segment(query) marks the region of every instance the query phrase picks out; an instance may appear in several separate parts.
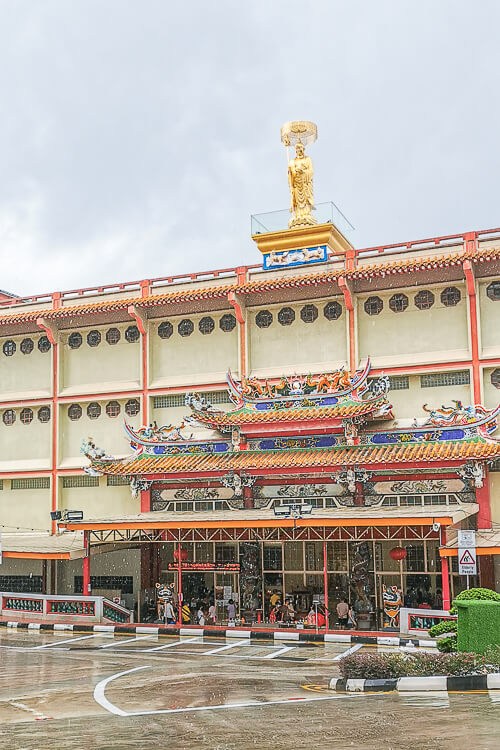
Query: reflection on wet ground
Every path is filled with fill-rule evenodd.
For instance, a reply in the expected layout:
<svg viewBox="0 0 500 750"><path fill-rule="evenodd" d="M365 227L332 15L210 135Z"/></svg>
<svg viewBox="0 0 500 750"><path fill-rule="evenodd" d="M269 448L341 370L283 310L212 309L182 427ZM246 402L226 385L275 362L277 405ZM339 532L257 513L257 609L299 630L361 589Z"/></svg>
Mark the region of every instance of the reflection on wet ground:
<svg viewBox="0 0 500 750"><path fill-rule="evenodd" d="M162 745L171 748L212 748L216 750L242 750L248 748L284 748L318 745L324 748L428 750L440 748L492 750L499 745L500 694L407 694L341 695L326 690L329 679L338 674L338 658L351 647L342 644L250 643L242 639L165 638L147 635L115 637L106 633L81 635L68 633L50 634L12 630L0 632L0 714L2 746L10 750L126 750L144 750Z"/></svg>

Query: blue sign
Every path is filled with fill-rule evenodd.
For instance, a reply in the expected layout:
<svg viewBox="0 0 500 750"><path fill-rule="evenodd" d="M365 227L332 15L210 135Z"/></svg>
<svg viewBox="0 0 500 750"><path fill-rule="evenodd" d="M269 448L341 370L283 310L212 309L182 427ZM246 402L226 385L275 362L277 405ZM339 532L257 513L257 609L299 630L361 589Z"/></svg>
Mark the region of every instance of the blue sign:
<svg viewBox="0 0 500 750"><path fill-rule="evenodd" d="M264 255L263 260L263 268L266 270L312 264L325 262L328 258L326 245L318 246L293 250L281 251L273 251Z"/></svg>
<svg viewBox="0 0 500 750"><path fill-rule="evenodd" d="M168 445L162 444L144 447L144 453L150 453L152 448L153 455L165 455L188 454L223 453L229 451L229 444L226 442L213 442L209 443L174 444Z"/></svg>

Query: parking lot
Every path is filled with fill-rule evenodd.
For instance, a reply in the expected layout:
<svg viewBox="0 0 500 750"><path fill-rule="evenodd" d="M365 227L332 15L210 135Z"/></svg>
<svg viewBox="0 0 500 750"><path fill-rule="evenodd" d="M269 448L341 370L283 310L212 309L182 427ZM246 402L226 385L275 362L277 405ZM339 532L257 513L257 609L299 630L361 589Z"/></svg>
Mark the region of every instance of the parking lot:
<svg viewBox="0 0 500 750"><path fill-rule="evenodd" d="M260 641L256 643L241 638L161 637L146 634L121 636L106 633L78 634L4 630L0 631L0 716L5 746L14 750L105 748L148 748L156 742L177 748L192 746L212 748L290 747L297 732L329 747L373 747L372 739L380 737L379 747L425 748L466 746L450 742L457 731L457 713L463 712L469 726L474 727L474 746L493 749L493 726L500 716L500 695L450 695L446 693L395 695L342 695L327 690L329 678L338 674L338 659L348 651L373 648L361 645ZM435 724L428 744L423 744L430 722L439 720L441 744L432 744L437 733ZM463 727L459 741L463 742Z"/></svg>

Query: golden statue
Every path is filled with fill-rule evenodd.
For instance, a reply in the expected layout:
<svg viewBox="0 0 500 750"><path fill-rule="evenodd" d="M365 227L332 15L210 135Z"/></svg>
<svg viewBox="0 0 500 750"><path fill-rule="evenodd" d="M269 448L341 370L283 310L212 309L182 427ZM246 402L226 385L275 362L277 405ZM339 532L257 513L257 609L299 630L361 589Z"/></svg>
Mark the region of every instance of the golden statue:
<svg viewBox="0 0 500 750"><path fill-rule="evenodd" d="M317 135L317 129L315 123L303 121L293 121L285 124L281 130L281 140L288 147L295 144L296 156L288 163L288 179L291 196L291 206L290 210L293 215L289 222L289 228L304 226L310 226L318 223L310 212L315 209L313 195L313 166L311 158L305 154L305 145L315 142Z"/></svg>

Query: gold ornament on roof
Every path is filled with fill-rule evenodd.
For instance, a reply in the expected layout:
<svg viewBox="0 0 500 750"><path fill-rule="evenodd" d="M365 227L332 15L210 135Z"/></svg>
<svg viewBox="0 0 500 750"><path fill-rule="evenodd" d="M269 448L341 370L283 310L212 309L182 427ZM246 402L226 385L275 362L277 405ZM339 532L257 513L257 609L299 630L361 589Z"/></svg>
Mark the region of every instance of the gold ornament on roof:
<svg viewBox="0 0 500 750"><path fill-rule="evenodd" d="M315 209L313 195L313 166L312 159L305 154L305 146L316 141L317 137L317 127L315 123L307 121L293 121L285 124L281 129L281 140L287 148L287 157L289 147L294 145L296 154L294 158L288 161L288 179L291 197L291 204L290 211L293 215L289 222L289 228L315 225L318 221L313 217L311 212Z"/></svg>

